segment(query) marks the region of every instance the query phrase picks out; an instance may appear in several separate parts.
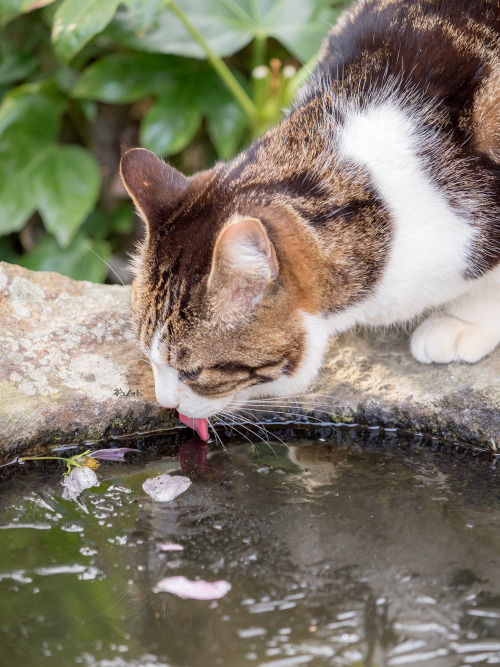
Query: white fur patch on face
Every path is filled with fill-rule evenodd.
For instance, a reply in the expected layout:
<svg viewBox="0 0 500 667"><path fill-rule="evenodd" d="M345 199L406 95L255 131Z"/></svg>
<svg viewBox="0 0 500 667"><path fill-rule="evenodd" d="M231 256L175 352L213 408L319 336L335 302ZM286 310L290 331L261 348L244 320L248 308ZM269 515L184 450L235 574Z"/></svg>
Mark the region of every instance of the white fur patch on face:
<svg viewBox="0 0 500 667"><path fill-rule="evenodd" d="M152 366L155 383L155 392L158 403L163 407L177 409L179 401L179 383L178 372L169 366L164 362L159 350L160 338L160 331L158 330L154 336L149 354Z"/></svg>
<svg viewBox="0 0 500 667"><path fill-rule="evenodd" d="M431 141L438 142L439 137L419 129L418 122L399 106L395 100L374 104L363 110L355 109L348 111L339 143L340 156L366 170L392 218L393 234L388 260L382 277L373 294L362 303L330 318L331 333L348 329L356 324L384 325L405 321L432 307L454 298L468 287L463 277L476 232L465 216L452 209L444 194L423 167L418 151Z"/></svg>

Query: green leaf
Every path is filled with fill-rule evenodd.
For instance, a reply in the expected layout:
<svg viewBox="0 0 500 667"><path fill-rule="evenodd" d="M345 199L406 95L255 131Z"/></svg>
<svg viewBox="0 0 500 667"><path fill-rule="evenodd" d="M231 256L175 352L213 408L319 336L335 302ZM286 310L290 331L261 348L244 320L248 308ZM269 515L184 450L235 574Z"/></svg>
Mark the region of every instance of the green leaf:
<svg viewBox="0 0 500 667"><path fill-rule="evenodd" d="M44 157L48 146L33 141L23 130L16 132L11 132L8 140L0 141L0 234L5 234L20 230L31 215L36 211L37 201L33 186L34 173L39 163Z"/></svg>
<svg viewBox="0 0 500 667"><path fill-rule="evenodd" d="M60 127L60 118L66 103L60 94L48 90L50 85L44 87L37 84L27 84L15 88L5 96L0 106L0 138L12 125L22 129L25 133L33 136L34 140L39 141L43 140L52 141L56 138Z"/></svg>
<svg viewBox="0 0 500 667"><path fill-rule="evenodd" d="M202 77L200 84L200 95L203 100L203 107L207 117L207 127L210 138L220 158L226 160L232 158L240 147L243 135L248 126L248 120L246 114L236 102L227 88L215 72L211 71ZM240 84L245 85L243 77L238 77Z"/></svg>
<svg viewBox="0 0 500 667"><path fill-rule="evenodd" d="M157 26L144 35L137 32L132 12L120 11L109 29L109 33L113 39L139 50L174 54L202 59L206 57L205 51L191 36L179 19L166 9L161 15ZM241 21L235 20L234 13L225 8L221 0L183 0L177 4L201 33L213 51L222 56L229 56L242 48L252 40L252 32L247 25L244 30Z"/></svg>
<svg viewBox="0 0 500 667"><path fill-rule="evenodd" d="M135 28L139 33L157 25L163 9L164 9L164 0L124 0L124 4L128 6L133 15L133 21Z"/></svg>
<svg viewBox="0 0 500 667"><path fill-rule="evenodd" d="M51 147L59 131L60 119L65 103L62 97L40 92L40 86L21 86L6 95L0 107L0 233L4 234L20 230L37 208L37 197L34 187L34 175L39 165L45 158L47 150Z"/></svg>
<svg viewBox="0 0 500 667"><path fill-rule="evenodd" d="M54 0L0 0L0 24L5 24L17 16L48 5L54 2Z"/></svg>
<svg viewBox="0 0 500 667"><path fill-rule="evenodd" d="M36 57L26 49L15 46L4 39L0 39L0 85L19 81L28 76L37 68L38 62Z"/></svg>
<svg viewBox="0 0 500 667"><path fill-rule="evenodd" d="M132 54L111 54L102 58L88 67L83 73L72 92L75 97L101 101L111 103L126 103L136 101L148 95L155 95L161 92L167 82L173 75L181 73L186 74L187 64L185 60L170 56L158 54L136 53Z"/></svg>
<svg viewBox="0 0 500 667"><path fill-rule="evenodd" d="M16 231L20 231L26 222L36 210L36 198L29 182L36 165L33 163L29 163L26 169L17 173L12 177L3 183L0 189L0 234L7 234Z"/></svg>
<svg viewBox="0 0 500 667"><path fill-rule="evenodd" d="M55 52L59 59L65 63L69 62L73 56L79 52L83 47L87 43L107 26L115 13L120 0L63 0L55 13L52 31L52 40Z"/></svg>
<svg viewBox="0 0 500 667"><path fill-rule="evenodd" d="M98 207L89 214L81 229L83 233L93 238L108 238L113 234L128 234L133 230L134 220L133 206L128 202L120 202L112 211L104 211Z"/></svg>
<svg viewBox="0 0 500 667"><path fill-rule="evenodd" d="M273 36L284 44L299 60L306 61L317 51L336 15L329 0L233 0L177 0L177 5L201 34L211 49L220 56L228 56L238 51L255 38L266 39ZM192 37L177 17L167 9L161 16L158 26L144 34L137 33L133 13L121 10L106 32L114 39L121 43L141 50L182 55L190 57L206 58L204 50Z"/></svg>
<svg viewBox="0 0 500 667"><path fill-rule="evenodd" d="M207 127L210 138L221 160L228 160L234 156L240 147L241 141L247 125L247 117L239 105L234 102L221 102L218 106L214 106L209 112L208 117Z"/></svg>
<svg viewBox="0 0 500 667"><path fill-rule="evenodd" d="M143 146L162 156L172 155L180 151L189 144L201 124L202 114L199 103L198 93L195 89L196 78L184 82L180 81L174 81L145 116L142 122L140 130L140 141Z"/></svg>
<svg viewBox="0 0 500 667"><path fill-rule="evenodd" d="M67 248L61 249L53 236L46 235L31 252L18 259L18 263L32 270L56 271L77 280L88 280L94 282L103 282L109 270L105 263L109 261L111 254L110 244L103 240L91 239L82 234L78 234Z"/></svg>
<svg viewBox="0 0 500 667"><path fill-rule="evenodd" d="M67 247L82 224L95 203L99 192L100 176L99 168L95 159L87 150L78 146L59 146L55 145L48 148L34 173L33 184L37 205L47 230L53 233L61 247Z"/></svg>
<svg viewBox="0 0 500 667"><path fill-rule="evenodd" d="M11 263L18 263L18 256L14 250L12 244L8 238L0 238L0 261Z"/></svg>
<svg viewBox="0 0 500 667"><path fill-rule="evenodd" d="M341 12L341 9L331 9L328 2L327 7L322 7L323 2L306 3L301 0L290 0L274 20L271 36L281 42L297 59L303 63L307 62L318 50L322 41L329 29L335 22ZM290 21L290 16L293 16L293 21Z"/></svg>

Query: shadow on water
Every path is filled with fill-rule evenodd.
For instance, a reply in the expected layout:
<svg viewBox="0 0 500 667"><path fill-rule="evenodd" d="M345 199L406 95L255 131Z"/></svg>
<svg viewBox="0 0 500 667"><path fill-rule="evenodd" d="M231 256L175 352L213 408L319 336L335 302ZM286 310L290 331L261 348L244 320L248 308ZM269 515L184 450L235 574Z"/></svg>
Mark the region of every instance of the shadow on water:
<svg viewBox="0 0 500 667"><path fill-rule="evenodd" d="M289 445L228 441L226 452L195 439L182 443L178 455L135 456L127 463L103 463L99 470L101 485L83 493L78 503L61 499L61 467L31 463L23 475L4 481L0 498L0 600L0 664L24 666L81 664L117 667L128 665L291 667L295 665L425 665L441 667L500 664L500 483L491 461L411 447L395 438L390 445L379 440L364 441L348 433L317 441L294 439ZM158 580L174 575L231 582L231 591L218 601L196 601L154 591ZM156 504L141 490L144 479L165 472L188 475L194 482L185 493L169 504ZM159 543L182 543L184 551L160 552Z"/></svg>

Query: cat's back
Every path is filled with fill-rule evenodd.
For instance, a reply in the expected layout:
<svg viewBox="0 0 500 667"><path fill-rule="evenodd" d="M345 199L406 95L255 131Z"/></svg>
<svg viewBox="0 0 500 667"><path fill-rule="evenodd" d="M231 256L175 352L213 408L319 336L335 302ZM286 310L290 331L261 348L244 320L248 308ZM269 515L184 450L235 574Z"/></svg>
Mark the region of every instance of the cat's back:
<svg viewBox="0 0 500 667"><path fill-rule="evenodd" d="M317 73L319 79L349 79L350 86L383 86L388 74L402 78L407 89L414 88L431 99L445 103L457 127L469 130L472 113L477 114L494 87L497 97L500 84L500 0L360 0L343 14L323 45L318 64ZM483 87L483 101L478 98Z"/></svg>
<svg viewBox="0 0 500 667"><path fill-rule="evenodd" d="M450 73L454 69L457 77L465 78L466 70L456 71L468 64L467 70L481 69L490 58L498 55L500 44L500 1L496 0L358 0L343 14L325 42L320 55L320 70L335 75L337 64L348 65L361 59L372 65L379 61L393 68L398 67L408 72L414 68L417 72L426 72L426 79L429 74ZM468 63L464 62L465 58L474 60Z"/></svg>

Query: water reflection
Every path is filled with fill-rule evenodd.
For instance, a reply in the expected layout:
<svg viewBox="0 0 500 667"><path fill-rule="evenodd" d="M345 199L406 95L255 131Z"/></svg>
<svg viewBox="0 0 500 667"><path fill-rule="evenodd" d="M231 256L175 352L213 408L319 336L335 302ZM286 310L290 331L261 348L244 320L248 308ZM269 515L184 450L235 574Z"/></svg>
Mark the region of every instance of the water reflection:
<svg viewBox="0 0 500 667"><path fill-rule="evenodd" d="M349 439L340 443L299 441L287 447L278 443L234 444L225 451L212 450L198 438L184 443L176 456L142 465L107 464L100 469L102 486L84 493L82 507L60 498L59 480L33 476L22 484L11 482L1 496L0 592L3 603L0 615L0 643L15 665L151 665L196 666L381 665L423 664L441 667L500 663L500 493L496 472L487 461L446 457L437 453L368 446ZM232 590L219 601L203 602L152 592L159 579L175 575L231 582ZM168 472L190 476L194 483L185 494L168 504L155 503L141 491L144 478ZM163 543L182 543L184 551L162 552L156 547Z"/></svg>

